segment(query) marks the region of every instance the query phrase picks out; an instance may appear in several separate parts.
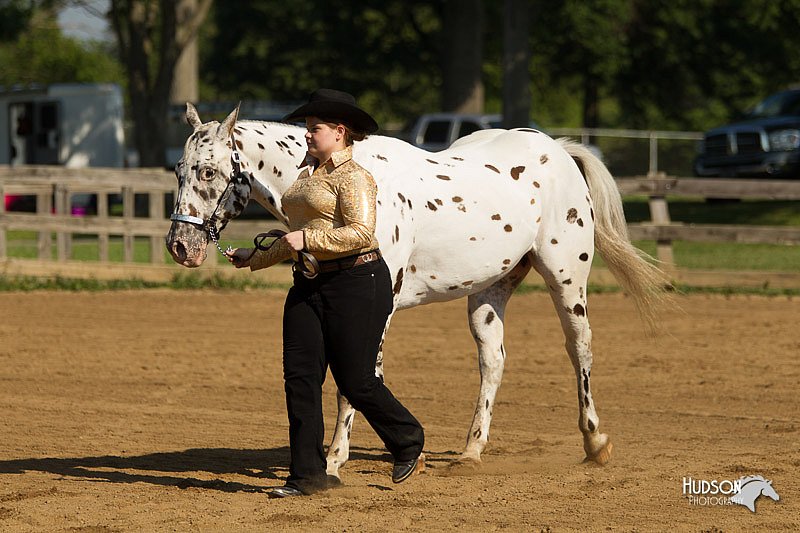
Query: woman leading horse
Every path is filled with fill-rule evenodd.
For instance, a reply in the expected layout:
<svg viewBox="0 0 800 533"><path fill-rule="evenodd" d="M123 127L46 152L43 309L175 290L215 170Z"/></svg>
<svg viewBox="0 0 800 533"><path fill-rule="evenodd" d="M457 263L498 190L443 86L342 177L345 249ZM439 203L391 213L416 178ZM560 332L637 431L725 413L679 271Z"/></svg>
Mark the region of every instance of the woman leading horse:
<svg viewBox="0 0 800 533"><path fill-rule="evenodd" d="M393 299L390 273L381 255L375 234L377 186L372 176L352 159L352 144L379 129L375 120L357 105L351 94L329 89L319 89L311 95L308 102L287 116L284 121L305 120L308 151L299 177L283 196L282 204L289 220L290 231L266 250L236 249L226 254L236 267L265 268L304 252L312 254L319 264L313 273L296 268L293 286L287 295L283 321L283 361L291 456L290 473L285 486L272 489L270 497L283 497L310 494L339 484L339 478L326 475L326 460L323 447L322 385L329 367L339 390L367 420L394 457L392 480L398 484L422 468L423 428L375 374L376 361L387 320L392 311Z"/></svg>

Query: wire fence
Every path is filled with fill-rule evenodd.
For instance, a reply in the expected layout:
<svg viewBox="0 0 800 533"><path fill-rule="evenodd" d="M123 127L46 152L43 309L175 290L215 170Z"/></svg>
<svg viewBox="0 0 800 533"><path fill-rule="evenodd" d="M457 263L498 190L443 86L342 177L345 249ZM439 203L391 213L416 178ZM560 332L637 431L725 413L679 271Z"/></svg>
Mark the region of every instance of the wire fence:
<svg viewBox="0 0 800 533"><path fill-rule="evenodd" d="M648 130L607 129L601 128L553 128L548 130L551 135L572 137L586 144L590 143L595 145L601 150L605 163L614 176L655 175L660 172L676 176L692 176L694 159L697 153L697 143L703 139L703 132Z"/></svg>

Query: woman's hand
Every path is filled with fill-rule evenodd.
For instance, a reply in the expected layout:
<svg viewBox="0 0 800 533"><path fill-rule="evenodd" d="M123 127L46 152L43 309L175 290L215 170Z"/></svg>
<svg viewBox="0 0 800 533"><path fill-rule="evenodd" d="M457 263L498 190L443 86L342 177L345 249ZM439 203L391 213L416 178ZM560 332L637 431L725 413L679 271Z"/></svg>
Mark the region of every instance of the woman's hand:
<svg viewBox="0 0 800 533"><path fill-rule="evenodd" d="M302 230L294 231L285 234L282 238L290 245L292 249L299 252L303 250L305 246L304 238L304 234Z"/></svg>
<svg viewBox="0 0 800 533"><path fill-rule="evenodd" d="M250 266L250 259L254 251L252 248L237 248L225 252L225 255L232 264L237 268L242 268Z"/></svg>

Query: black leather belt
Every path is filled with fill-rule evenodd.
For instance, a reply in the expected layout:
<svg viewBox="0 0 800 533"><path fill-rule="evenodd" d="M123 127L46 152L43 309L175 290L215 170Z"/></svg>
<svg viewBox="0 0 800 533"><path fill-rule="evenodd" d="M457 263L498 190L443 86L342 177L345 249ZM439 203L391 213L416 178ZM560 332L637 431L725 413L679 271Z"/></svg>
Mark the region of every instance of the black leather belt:
<svg viewBox="0 0 800 533"><path fill-rule="evenodd" d="M323 261L319 261L319 273L326 273L353 268L361 265L379 260L382 256L380 250L372 250L372 251L337 259Z"/></svg>

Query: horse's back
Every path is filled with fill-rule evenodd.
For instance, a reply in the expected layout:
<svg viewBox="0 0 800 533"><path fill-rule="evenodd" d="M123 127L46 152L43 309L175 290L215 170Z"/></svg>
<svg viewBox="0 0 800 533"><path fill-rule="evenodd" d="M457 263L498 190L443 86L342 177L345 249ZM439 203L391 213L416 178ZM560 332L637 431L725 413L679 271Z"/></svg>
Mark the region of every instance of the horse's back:
<svg viewBox="0 0 800 533"><path fill-rule="evenodd" d="M404 276L400 305L452 299L481 289L501 278L540 241L543 223L559 223L551 210L564 211L562 218L567 219L568 206L586 197L586 185L573 161L556 141L536 130L484 130L467 137L447 150L435 153L426 152L401 141L377 137L356 153L357 161L375 176L378 183L381 214L378 224L378 237L394 277Z"/></svg>

